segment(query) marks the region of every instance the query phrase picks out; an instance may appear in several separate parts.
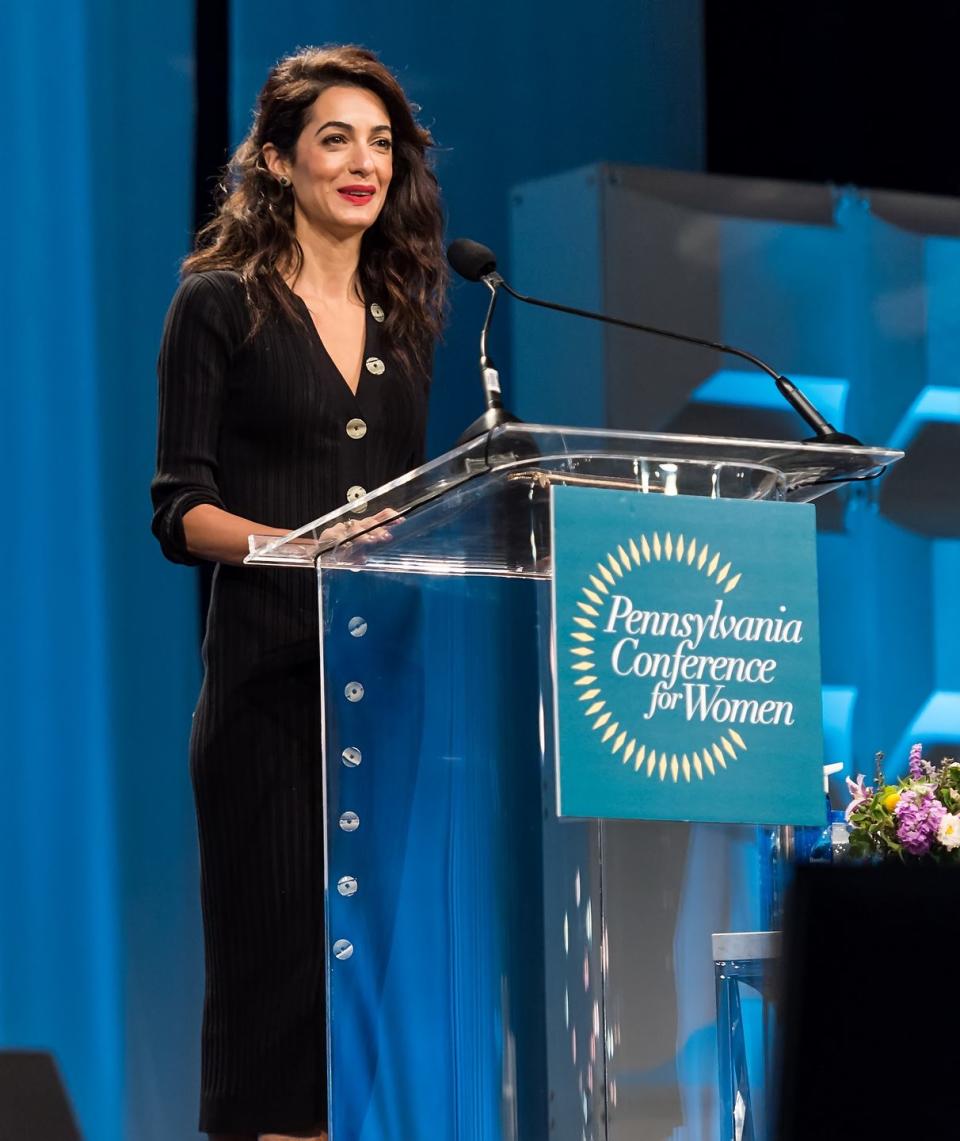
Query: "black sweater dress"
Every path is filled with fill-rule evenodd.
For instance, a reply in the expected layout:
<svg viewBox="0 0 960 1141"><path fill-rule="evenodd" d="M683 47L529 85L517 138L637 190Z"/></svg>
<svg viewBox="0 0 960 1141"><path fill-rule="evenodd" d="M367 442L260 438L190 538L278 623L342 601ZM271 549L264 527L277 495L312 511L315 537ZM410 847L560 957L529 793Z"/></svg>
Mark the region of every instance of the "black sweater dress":
<svg viewBox="0 0 960 1141"><path fill-rule="evenodd" d="M326 1122L326 1085L321 741L316 578L309 570L219 565L215 568L204 648L205 675L191 734L191 765L199 832L206 974L202 1043L201 1131L246 1133L306 1131ZM227 270L188 275L170 305L161 346L158 463L152 487L155 533L168 559L193 563L185 547L182 516L204 502L268 526L292 529L342 505L353 486L371 490L423 461L428 377L403 375L382 330L382 307L368 298L364 367L355 396L328 355L301 301L302 324L278 313L249 341L250 320L240 277Z"/></svg>

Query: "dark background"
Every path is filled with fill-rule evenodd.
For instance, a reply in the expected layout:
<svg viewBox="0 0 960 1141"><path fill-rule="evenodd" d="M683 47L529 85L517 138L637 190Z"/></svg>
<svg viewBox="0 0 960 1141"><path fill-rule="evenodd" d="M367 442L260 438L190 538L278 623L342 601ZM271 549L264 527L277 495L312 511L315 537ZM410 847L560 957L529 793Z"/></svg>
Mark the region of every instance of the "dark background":
<svg viewBox="0 0 960 1141"><path fill-rule="evenodd" d="M704 0L707 170L713 172L953 195L960 193L960 154L957 147L957 46L960 41L960 6L941 0L889 6L829 0L805 0L801 3L765 3L760 0Z"/></svg>

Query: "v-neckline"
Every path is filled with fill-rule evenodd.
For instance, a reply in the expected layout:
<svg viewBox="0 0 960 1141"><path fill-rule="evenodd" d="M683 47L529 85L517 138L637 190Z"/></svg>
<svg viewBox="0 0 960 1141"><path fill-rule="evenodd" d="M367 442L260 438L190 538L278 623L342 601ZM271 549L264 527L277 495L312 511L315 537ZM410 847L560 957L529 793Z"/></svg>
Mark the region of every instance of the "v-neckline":
<svg viewBox="0 0 960 1141"><path fill-rule="evenodd" d="M357 401L361 384L364 382L365 364L367 357L369 326L369 315L367 305L363 304L364 323L363 346L360 361L360 366L356 389L354 389L332 357L323 341L312 314L304 299L288 286L286 286L293 297L299 302L306 314L309 326L321 351L333 370L352 398Z"/></svg>

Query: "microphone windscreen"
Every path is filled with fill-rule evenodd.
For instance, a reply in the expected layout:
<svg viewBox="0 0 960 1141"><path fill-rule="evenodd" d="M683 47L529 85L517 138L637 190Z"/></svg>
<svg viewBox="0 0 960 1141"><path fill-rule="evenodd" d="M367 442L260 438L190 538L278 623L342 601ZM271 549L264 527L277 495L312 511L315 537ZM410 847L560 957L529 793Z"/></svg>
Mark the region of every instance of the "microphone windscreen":
<svg viewBox="0 0 960 1141"><path fill-rule="evenodd" d="M486 275L496 270L496 257L488 247L469 239L459 238L450 243L447 250L448 262L457 274L470 281L479 281Z"/></svg>

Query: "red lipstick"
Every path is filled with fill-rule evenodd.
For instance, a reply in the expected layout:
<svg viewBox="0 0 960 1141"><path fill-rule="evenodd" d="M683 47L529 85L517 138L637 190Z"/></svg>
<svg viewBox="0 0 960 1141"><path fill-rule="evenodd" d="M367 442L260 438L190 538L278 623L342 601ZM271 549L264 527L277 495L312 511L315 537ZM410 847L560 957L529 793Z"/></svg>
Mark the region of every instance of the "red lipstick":
<svg viewBox="0 0 960 1141"><path fill-rule="evenodd" d="M376 190L374 186L366 184L354 184L337 188L338 194L353 205L363 205L369 202L375 194Z"/></svg>

